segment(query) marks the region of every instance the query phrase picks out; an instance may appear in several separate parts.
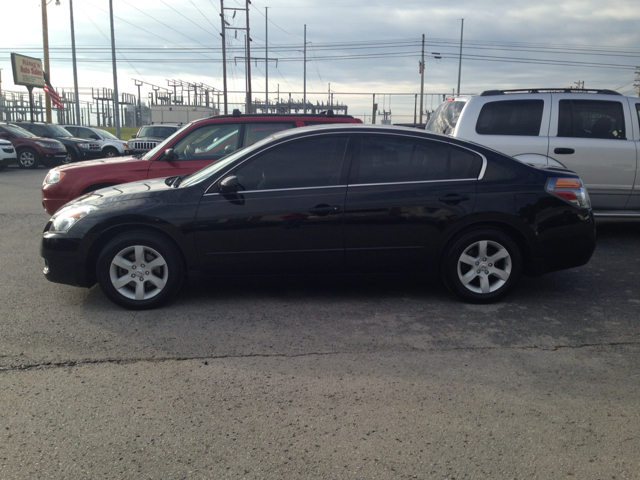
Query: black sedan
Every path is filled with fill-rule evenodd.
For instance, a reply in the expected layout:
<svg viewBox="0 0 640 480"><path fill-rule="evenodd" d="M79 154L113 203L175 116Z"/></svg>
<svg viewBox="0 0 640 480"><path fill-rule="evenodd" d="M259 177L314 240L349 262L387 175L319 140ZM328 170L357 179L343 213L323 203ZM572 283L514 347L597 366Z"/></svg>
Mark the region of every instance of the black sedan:
<svg viewBox="0 0 640 480"><path fill-rule="evenodd" d="M72 201L56 213L46 225L41 246L47 280L89 288L97 282L105 294L118 305L134 309L155 308L172 298L188 275L197 272L214 275L419 273L440 275L450 291L465 301L487 303L499 300L513 289L522 273L533 276L587 264L595 248L595 225L587 192L578 176L570 171L532 167L497 152L469 142L408 128L355 125L331 125L284 131L234 153L189 176L139 181L98 190ZM176 157L167 151L167 162Z"/></svg>

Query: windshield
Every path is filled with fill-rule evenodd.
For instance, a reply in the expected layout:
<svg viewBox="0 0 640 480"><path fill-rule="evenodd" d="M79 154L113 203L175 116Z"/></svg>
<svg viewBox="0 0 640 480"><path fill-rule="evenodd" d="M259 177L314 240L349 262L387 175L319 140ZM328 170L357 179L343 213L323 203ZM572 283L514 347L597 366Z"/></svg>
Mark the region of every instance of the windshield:
<svg viewBox="0 0 640 480"><path fill-rule="evenodd" d="M71 133L64 128L60 126L56 125L49 125L48 127L53 137L72 137Z"/></svg>
<svg viewBox="0 0 640 480"><path fill-rule="evenodd" d="M153 125L151 126L146 126L142 127L138 133L137 138L166 138L173 134L177 130L177 127L167 126Z"/></svg>
<svg viewBox="0 0 640 480"><path fill-rule="evenodd" d="M150 160L156 153L165 149L167 144L171 142L181 131L183 129L179 129L170 136L157 145L157 146L144 154L140 159L146 160Z"/></svg>
<svg viewBox="0 0 640 480"><path fill-rule="evenodd" d="M426 126L426 130L440 133L449 134L453 133L454 130L461 112L466 104L466 101L447 101L439 106L435 113L430 118Z"/></svg>
<svg viewBox="0 0 640 480"><path fill-rule="evenodd" d="M99 133L102 137L114 140L119 140L116 136L105 130L99 129L94 129L95 131Z"/></svg>
<svg viewBox="0 0 640 480"><path fill-rule="evenodd" d="M4 130L5 129L17 137L21 137L26 138L35 137L37 136L28 131L20 127L13 125L3 125Z"/></svg>
<svg viewBox="0 0 640 480"><path fill-rule="evenodd" d="M205 167L204 168L185 177L180 184L180 188L190 186L198 183L212 176L234 162L240 157L250 153L255 150L261 148L265 143L269 143L273 138L273 136L269 136L249 146L246 146Z"/></svg>

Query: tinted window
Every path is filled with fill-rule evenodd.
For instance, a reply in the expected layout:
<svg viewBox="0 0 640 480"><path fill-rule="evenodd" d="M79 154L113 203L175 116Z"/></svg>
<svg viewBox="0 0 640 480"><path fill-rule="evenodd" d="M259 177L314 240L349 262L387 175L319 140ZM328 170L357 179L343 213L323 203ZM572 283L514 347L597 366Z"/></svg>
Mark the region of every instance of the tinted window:
<svg viewBox="0 0 640 480"><path fill-rule="evenodd" d="M622 103L614 101L579 100L561 100L559 106L558 137L572 137L618 139L626 139L625 128Z"/></svg>
<svg viewBox="0 0 640 480"><path fill-rule="evenodd" d="M455 128L458 119L466 103L462 101L449 101L440 105L436 111L431 117L426 125L426 129L438 133L451 134Z"/></svg>
<svg viewBox="0 0 640 480"><path fill-rule="evenodd" d="M80 138L87 139L91 139L96 136L90 129L77 127L65 127L69 132Z"/></svg>
<svg viewBox="0 0 640 480"><path fill-rule="evenodd" d="M219 159L235 151L238 147L240 128L240 124L210 124L191 132L173 146L175 157L174 159L183 160L214 160Z"/></svg>
<svg viewBox="0 0 640 480"><path fill-rule="evenodd" d="M636 104L636 108L638 116L639 124L640 122L640 104ZM640 132L637 133L640 134Z"/></svg>
<svg viewBox="0 0 640 480"><path fill-rule="evenodd" d="M295 127L295 125L291 123L249 123L245 125L244 141L243 144L245 146L250 145L268 136L273 133Z"/></svg>
<svg viewBox="0 0 640 480"><path fill-rule="evenodd" d="M320 138L311 138L289 143L274 148L254 159L236 171L239 182L244 190L261 190L329 186L338 185L347 141L347 136L328 136Z"/></svg>
<svg viewBox="0 0 640 480"><path fill-rule="evenodd" d="M487 103L483 106L478 119L476 127L476 133L486 135L510 135L539 136L544 104L544 100L507 100Z"/></svg>
<svg viewBox="0 0 640 480"><path fill-rule="evenodd" d="M363 136L361 143L358 157L352 168L349 183L354 184L425 181L477 178L482 164L480 157L465 150L451 147L447 144L416 139L388 138L376 136Z"/></svg>

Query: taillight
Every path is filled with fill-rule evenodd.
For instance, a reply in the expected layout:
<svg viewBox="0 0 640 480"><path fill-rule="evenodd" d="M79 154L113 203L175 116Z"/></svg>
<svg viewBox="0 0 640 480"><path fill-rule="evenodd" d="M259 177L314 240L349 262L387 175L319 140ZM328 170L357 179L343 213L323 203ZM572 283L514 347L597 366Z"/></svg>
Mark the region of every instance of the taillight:
<svg viewBox="0 0 640 480"><path fill-rule="evenodd" d="M549 178L546 185L546 190L550 193L559 197L575 205L587 208L591 207L590 199L588 193L579 177L561 177L559 178Z"/></svg>

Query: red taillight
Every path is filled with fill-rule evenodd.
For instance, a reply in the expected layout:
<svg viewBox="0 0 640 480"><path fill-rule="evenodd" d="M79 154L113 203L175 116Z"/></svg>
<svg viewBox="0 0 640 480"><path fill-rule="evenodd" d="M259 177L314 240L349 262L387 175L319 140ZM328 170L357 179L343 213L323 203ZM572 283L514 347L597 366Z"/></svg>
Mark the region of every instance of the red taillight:
<svg viewBox="0 0 640 480"><path fill-rule="evenodd" d="M588 193L581 180L577 177L557 177L555 178L549 178L547 182L546 189L548 192L561 198L575 205L588 208L591 207L590 201Z"/></svg>
<svg viewBox="0 0 640 480"><path fill-rule="evenodd" d="M554 191L555 194L567 200L577 200L577 197L575 193L570 191Z"/></svg>

